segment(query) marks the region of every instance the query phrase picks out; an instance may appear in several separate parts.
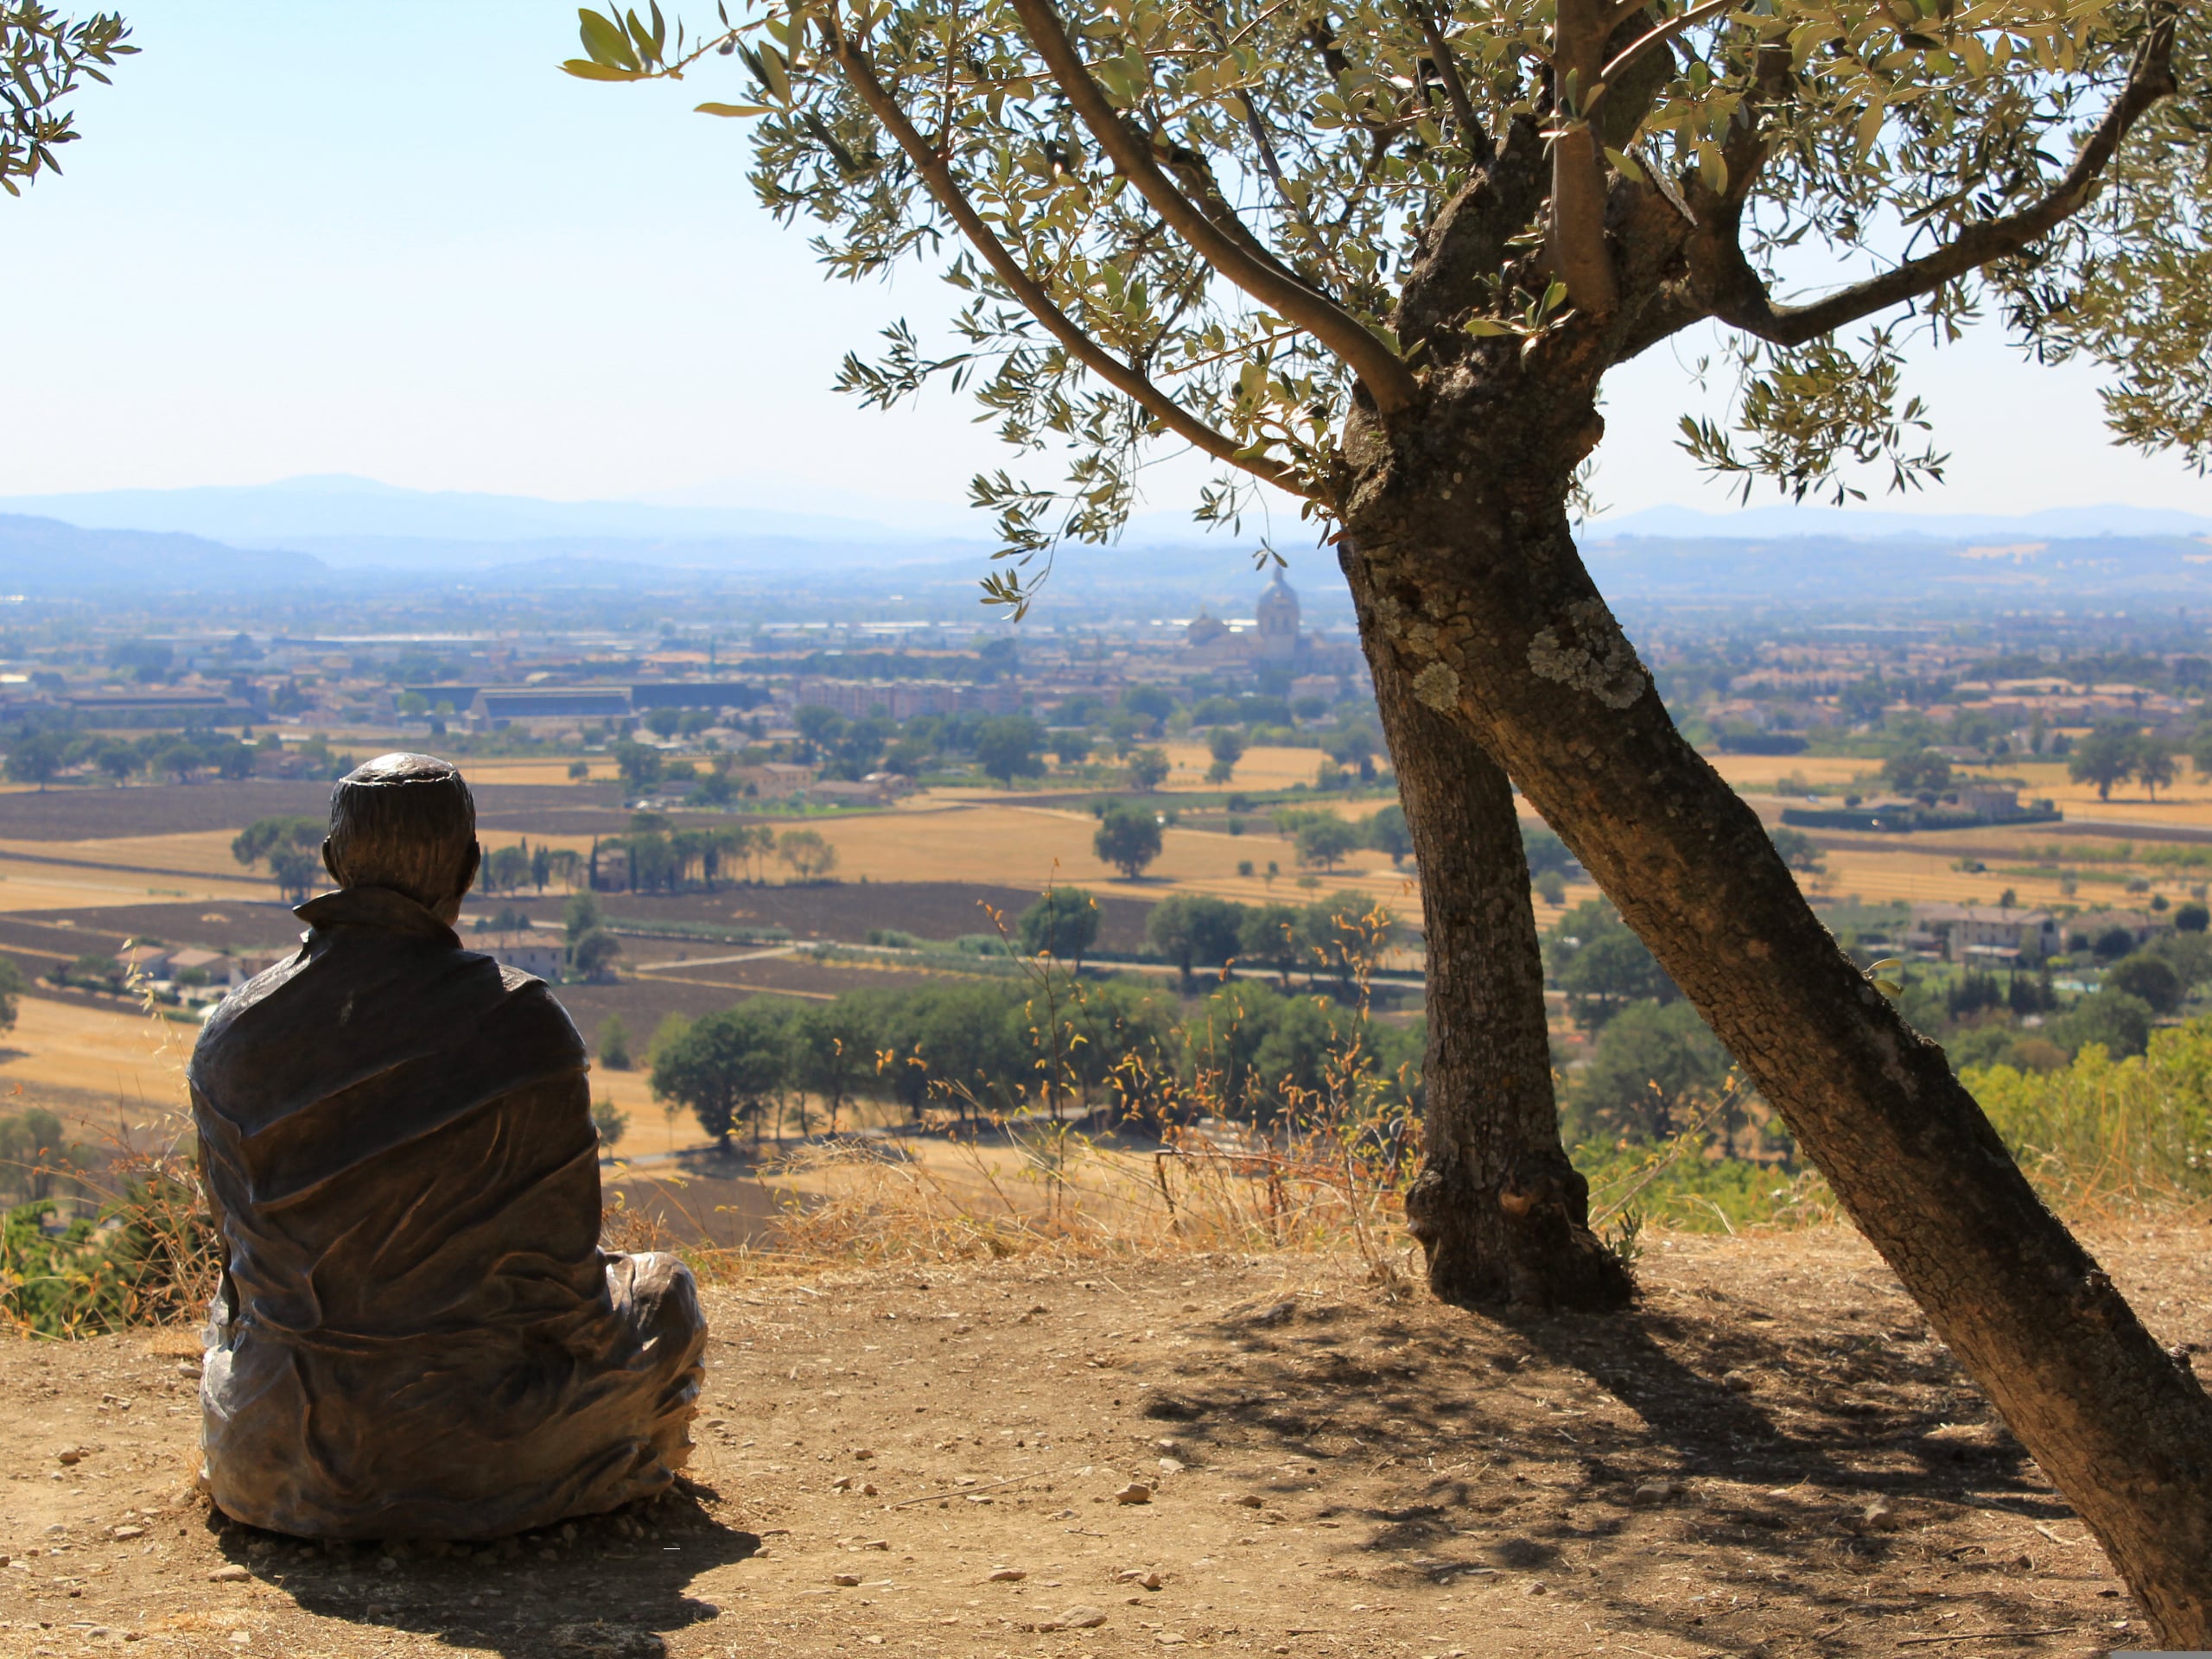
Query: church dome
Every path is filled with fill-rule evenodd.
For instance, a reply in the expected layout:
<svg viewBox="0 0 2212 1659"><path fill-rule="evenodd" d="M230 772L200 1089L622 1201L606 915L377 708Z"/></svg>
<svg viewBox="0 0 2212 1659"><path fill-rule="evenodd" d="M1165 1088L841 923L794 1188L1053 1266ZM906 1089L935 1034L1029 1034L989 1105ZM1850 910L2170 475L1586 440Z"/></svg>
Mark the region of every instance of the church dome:
<svg viewBox="0 0 2212 1659"><path fill-rule="evenodd" d="M1186 626L1186 644L1193 646L1208 645L1230 632L1226 625L1203 608L1199 614Z"/></svg>

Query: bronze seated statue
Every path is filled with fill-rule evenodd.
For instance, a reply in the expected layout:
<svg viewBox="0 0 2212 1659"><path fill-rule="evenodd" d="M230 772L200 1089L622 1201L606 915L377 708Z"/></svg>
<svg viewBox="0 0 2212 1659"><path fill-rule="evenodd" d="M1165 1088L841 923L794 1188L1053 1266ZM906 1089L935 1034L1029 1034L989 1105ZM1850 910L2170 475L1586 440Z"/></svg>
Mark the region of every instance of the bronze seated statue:
<svg viewBox="0 0 2212 1659"><path fill-rule="evenodd" d="M465 950L453 929L480 862L473 798L454 766L427 756L391 753L361 766L335 786L322 858L339 890L302 905L302 949L232 995L207 1023L188 1071L203 1179L219 1227L225 1267L211 1314L202 1389L205 1479L219 1508L246 1523L306 1537L480 1539L501 1536L655 1494L670 1486L688 1453L706 1331L690 1273L672 1256L603 1252L597 1139L590 1116L585 1049L572 1023L541 981Z"/></svg>

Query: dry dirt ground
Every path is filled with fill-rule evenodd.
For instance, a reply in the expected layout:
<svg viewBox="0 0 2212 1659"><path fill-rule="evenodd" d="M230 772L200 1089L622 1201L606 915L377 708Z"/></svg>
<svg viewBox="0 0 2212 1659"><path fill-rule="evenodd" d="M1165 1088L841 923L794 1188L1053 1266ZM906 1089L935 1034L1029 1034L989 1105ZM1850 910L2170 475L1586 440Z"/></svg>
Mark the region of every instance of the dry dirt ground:
<svg viewBox="0 0 2212 1659"><path fill-rule="evenodd" d="M1029 1261L747 1281L709 1291L714 1338L690 1489L640 1510L466 1553L402 1541L320 1549L227 1524L193 1494L196 1365L182 1332L0 1350L10 1432L0 1447L0 1653L45 1656L122 1649L180 1655L802 1656L889 1649L965 1656L1125 1655L1175 1647L1289 1655L1632 1655L2089 1654L2144 1644L2149 1633L2082 1527L2011 1441L1856 1236L1827 1232L1769 1239L1658 1238L1646 1255L1646 1302L1625 1319L1494 1319L1376 1292L1355 1262L1270 1255L1058 1266ZM2174 1230L2103 1241L2105 1256L2165 1341L2211 1338L2202 1232Z"/></svg>

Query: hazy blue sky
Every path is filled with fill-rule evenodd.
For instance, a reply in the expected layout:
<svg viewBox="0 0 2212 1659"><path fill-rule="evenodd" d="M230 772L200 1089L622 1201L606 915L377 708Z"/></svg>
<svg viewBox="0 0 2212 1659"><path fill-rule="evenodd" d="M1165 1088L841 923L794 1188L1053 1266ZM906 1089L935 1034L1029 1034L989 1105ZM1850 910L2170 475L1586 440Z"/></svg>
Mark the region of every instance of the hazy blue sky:
<svg viewBox="0 0 2212 1659"><path fill-rule="evenodd" d="M918 272L890 288L827 284L796 232L778 228L752 202L741 126L690 113L692 102L737 91L721 65L684 86L606 87L570 80L553 67L575 51L574 7L548 0L124 0L143 52L76 105L85 139L64 152L68 173L0 206L10 331L10 439L0 454L0 493L264 481L296 474L350 472L411 487L492 490L563 498L657 496L830 511L955 512L969 474L1006 456L950 395L896 416L860 410L829 390L841 353L904 311L921 321L943 314L944 289ZM1956 461L1944 492L1897 505L1986 512L2115 500L2212 512L2212 484L2108 445L2088 373L2030 369L1994 339L1936 354L1918 376ZM1632 365L1611 386L1599 495L1611 507L1728 504L1673 448L1694 344ZM1154 505L1179 505L1172 472Z"/></svg>

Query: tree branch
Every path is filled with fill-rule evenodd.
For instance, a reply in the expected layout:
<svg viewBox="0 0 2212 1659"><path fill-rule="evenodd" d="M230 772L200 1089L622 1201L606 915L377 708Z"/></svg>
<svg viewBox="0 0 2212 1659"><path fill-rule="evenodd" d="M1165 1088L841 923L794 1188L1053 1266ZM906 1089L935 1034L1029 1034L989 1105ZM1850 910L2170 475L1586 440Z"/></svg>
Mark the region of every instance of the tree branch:
<svg viewBox="0 0 2212 1659"><path fill-rule="evenodd" d="M1662 23L1638 38L1602 67L1601 84L1583 106L1585 113L1596 105L1618 76L1658 47L1697 22L1726 10L1742 0L1708 0Z"/></svg>
<svg viewBox="0 0 2212 1659"><path fill-rule="evenodd" d="M1153 415L1163 426L1211 455L1302 499L1313 494L1287 468L1266 458L1247 454L1231 438L1201 422L1143 374L1104 349L1058 306L986 224L967 198L944 156L929 144L875 73L870 60L838 29L830 34L833 54L850 85L920 172L935 199L1018 301L1080 362Z"/></svg>
<svg viewBox="0 0 2212 1659"><path fill-rule="evenodd" d="M1346 364L1366 386L1379 410L1387 414L1406 408L1419 397L1419 383L1396 354L1357 319L1267 257L1256 257L1238 236L1226 230L1176 188L1154 159L1151 141L1125 121L1087 71L1048 0L1014 0L1014 11L1080 119L1143 197L1215 270L1276 314L1300 326Z"/></svg>
<svg viewBox="0 0 2212 1659"><path fill-rule="evenodd" d="M2086 206L2101 176L2133 127L2158 103L2178 91L2171 60L2175 26L2171 18L2153 27L2131 67L2128 81L2058 185L2039 201L2018 213L1966 229L1945 246L1807 305L1777 308L1732 234L1719 252L1711 315L1758 337L1785 346L1800 345L1885 308L1915 299L1988 264L2020 251Z"/></svg>
<svg viewBox="0 0 2212 1659"><path fill-rule="evenodd" d="M1618 302L1618 283L1605 227L1606 191L1597 137L1585 116L1585 105L1599 91L1611 8L1607 0L1559 0L1552 66L1555 95L1562 119L1552 137L1551 221L1548 248L1549 262L1577 308L1596 320L1611 316Z"/></svg>
<svg viewBox="0 0 2212 1659"><path fill-rule="evenodd" d="M1478 168L1488 165L1495 153L1488 133L1479 120L1450 46L1426 0L1405 0L1405 8L1421 29L1444 88L1455 123L1460 130L1459 143Z"/></svg>

